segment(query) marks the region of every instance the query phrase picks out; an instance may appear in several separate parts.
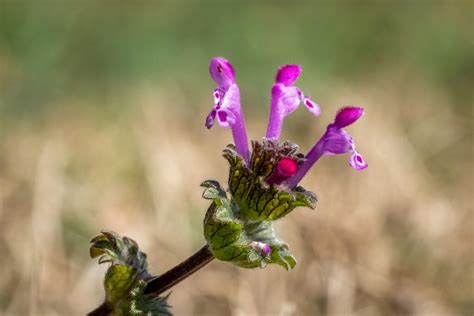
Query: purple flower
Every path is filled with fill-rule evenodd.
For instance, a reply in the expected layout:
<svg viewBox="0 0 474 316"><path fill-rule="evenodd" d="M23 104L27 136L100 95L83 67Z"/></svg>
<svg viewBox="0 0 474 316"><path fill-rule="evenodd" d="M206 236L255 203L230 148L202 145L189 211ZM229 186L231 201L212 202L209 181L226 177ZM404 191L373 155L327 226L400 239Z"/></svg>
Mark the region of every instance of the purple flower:
<svg viewBox="0 0 474 316"><path fill-rule="evenodd" d="M301 102L315 115L320 115L320 107L303 94L294 84L300 75L301 67L297 65L285 65L278 69L272 91L270 114L266 136L261 140L252 141L250 153L248 144L240 102L240 92L235 80L235 73L231 64L222 57L211 59L210 73L217 86L213 93L215 104L206 119L206 126L210 129L216 119L222 127L230 127L233 133L235 145L228 145L223 152L224 158L229 162L228 193L215 181L206 181L202 184L206 189L202 197L213 201L206 214L204 222L204 233L210 249L216 258L226 261L231 261L239 266L248 268L263 267L268 263L277 263L286 269L293 268L296 262L287 245L276 238L272 222L285 217L297 207L315 208L317 200L316 195L298 184L313 165L324 155L351 153L349 164L358 171L367 168L367 164L356 149L352 137L343 129L357 121L364 113L363 107L345 107L337 112L333 122L328 125L325 133L306 155L300 152L298 145L290 141L279 142L283 119L297 108Z"/></svg>
<svg viewBox="0 0 474 316"><path fill-rule="evenodd" d="M325 133L307 154L303 163L298 164L296 160L286 157L282 158L266 181L269 185L277 185L282 184L291 189L295 188L302 178L319 159L322 155L329 155L351 153L349 165L358 170L364 169L368 167L362 156L356 149L352 137L343 128L352 124L364 114L364 108L350 106L342 108L337 112L333 123L329 124ZM206 127L211 129L216 119L221 127L231 127L236 151L248 165L250 155L243 114L240 103L240 91L235 81L235 72L233 66L225 59L221 57L211 58L210 67L210 73L217 86L213 93L214 105L206 119ZM278 69L272 91L270 114L266 135L267 139L279 140L284 117L291 113L302 103L315 115L320 115L320 107L303 94L301 90L294 85L301 73L301 66L288 64Z"/></svg>
<svg viewBox="0 0 474 316"><path fill-rule="evenodd" d="M241 109L240 100L240 91L235 81L235 74L232 64L222 57L216 57L211 59L209 69L212 79L216 82L217 86L213 93L214 100L214 104L205 121L205 125L209 130L213 125L216 118L220 126L225 127L230 127L233 135L237 153L243 157L245 161L249 161L249 155L248 142L243 113Z"/></svg>
<svg viewBox="0 0 474 316"><path fill-rule="evenodd" d="M318 142L313 147L305 157L306 160L298 167L298 171L290 178L285 183L291 188L295 187L313 165L318 161L320 157L326 154L337 154L352 153L349 163L354 169L361 170L367 168L368 164L364 160L360 153L355 149L355 145L351 136L346 132L342 128L352 124L360 118L364 113L363 108L357 107L344 107L337 112L334 122L328 125L326 132Z"/></svg>
<svg viewBox="0 0 474 316"><path fill-rule="evenodd" d="M293 85L298 78L301 72L301 67L298 65L284 65L278 69L275 82L272 88L270 115L266 135L267 139L279 139L284 118L291 113L302 103L316 116L320 114L320 107L307 96L305 96L301 90Z"/></svg>
<svg viewBox="0 0 474 316"><path fill-rule="evenodd" d="M251 246L256 249L262 252L266 255L268 255L271 253L271 249L270 245L262 242L256 241L254 241L250 243Z"/></svg>

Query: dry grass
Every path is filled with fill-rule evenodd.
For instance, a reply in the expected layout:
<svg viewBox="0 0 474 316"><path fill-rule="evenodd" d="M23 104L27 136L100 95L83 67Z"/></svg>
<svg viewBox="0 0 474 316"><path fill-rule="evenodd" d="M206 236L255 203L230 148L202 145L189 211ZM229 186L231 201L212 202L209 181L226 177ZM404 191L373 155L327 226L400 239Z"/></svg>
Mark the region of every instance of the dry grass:
<svg viewBox="0 0 474 316"><path fill-rule="evenodd" d="M353 103L364 105L368 114L350 130L369 164L369 169L358 173L347 166L347 157L324 158L302 183L320 196L317 211L297 210L276 226L299 260L296 268L290 272L271 266L264 270L244 270L216 261L174 288L170 301L177 315L469 315L473 312L472 215L472 129L440 95L421 86L407 88L405 95L375 85L334 89L338 93L323 100L323 117L314 121L301 110L288 120L285 137L300 143L305 151L321 132L338 105ZM123 92L124 102L136 104L134 116L101 124L90 117L70 114L50 115L44 127L18 125L4 136L0 158L0 315L82 315L101 302L103 294L101 283L105 267L88 258L88 239L102 228L111 229L135 239L149 256L152 271L159 274L186 257L203 243L201 221L208 203L200 198L202 180L213 178L225 184L227 167L220 151L231 139L227 131L218 129L207 131L201 126L209 99L199 101L200 106L191 113L185 112L189 101L176 98L175 94L145 87L139 91ZM250 135L263 135L266 118L247 115Z"/></svg>

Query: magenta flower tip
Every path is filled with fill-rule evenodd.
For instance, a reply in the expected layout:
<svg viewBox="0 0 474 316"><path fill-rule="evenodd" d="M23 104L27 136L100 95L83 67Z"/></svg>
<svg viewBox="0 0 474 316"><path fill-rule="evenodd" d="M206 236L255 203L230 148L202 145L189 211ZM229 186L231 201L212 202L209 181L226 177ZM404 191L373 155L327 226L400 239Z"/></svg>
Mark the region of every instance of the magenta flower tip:
<svg viewBox="0 0 474 316"><path fill-rule="evenodd" d="M352 124L360 118L364 113L364 109L360 107L357 107L350 106L342 108L337 112L334 123L334 127L341 128L343 128Z"/></svg>
<svg viewBox="0 0 474 316"><path fill-rule="evenodd" d="M235 83L235 72L233 67L231 63L222 57L215 57L211 59L209 69L210 73L213 80L217 83L220 88L226 89L234 83Z"/></svg>
<svg viewBox="0 0 474 316"><path fill-rule="evenodd" d="M287 86L293 85L296 81L301 73L302 69L299 65L288 64L280 67L277 72L276 78L276 82L279 83L283 84Z"/></svg>
<svg viewBox="0 0 474 316"><path fill-rule="evenodd" d="M293 175L297 170L297 162L294 160L290 158L282 158L277 165L277 171L281 174L288 177Z"/></svg>
<svg viewBox="0 0 474 316"><path fill-rule="evenodd" d="M265 255L269 255L271 252L271 247L267 244L265 244L262 249L262 250Z"/></svg>
<svg viewBox="0 0 474 316"><path fill-rule="evenodd" d="M292 176L297 172L298 168L298 166L297 162L293 159L284 157L279 161L271 175L270 175L266 181L269 185L276 184L280 184Z"/></svg>

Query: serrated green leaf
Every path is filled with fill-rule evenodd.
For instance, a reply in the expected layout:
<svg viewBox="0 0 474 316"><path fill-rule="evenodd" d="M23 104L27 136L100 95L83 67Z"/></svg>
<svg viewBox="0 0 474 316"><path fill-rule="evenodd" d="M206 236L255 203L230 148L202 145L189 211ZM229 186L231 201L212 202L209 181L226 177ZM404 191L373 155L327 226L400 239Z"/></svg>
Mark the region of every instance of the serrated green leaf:
<svg viewBox="0 0 474 316"><path fill-rule="evenodd" d="M264 221L260 222L252 222L245 225L245 230L248 238L253 241L258 241L266 243L271 245L276 244L280 244L275 235L275 231L274 231L272 222L268 221Z"/></svg>
<svg viewBox="0 0 474 316"><path fill-rule="evenodd" d="M104 286L106 294L106 301L113 305L117 304L120 300L128 295L130 291L134 286L137 280L137 270L129 266L123 265L112 265L108 270L106 274L104 282Z"/></svg>
<svg viewBox="0 0 474 316"><path fill-rule="evenodd" d="M99 264L110 262L114 262L113 261L110 257L111 256L105 255L104 255L100 257L98 261Z"/></svg>
<svg viewBox="0 0 474 316"><path fill-rule="evenodd" d="M100 234L96 236L91 239L90 243L95 243L99 241L104 240L108 241L109 240L107 236L101 233L102 234Z"/></svg>
<svg viewBox="0 0 474 316"><path fill-rule="evenodd" d="M236 242L240 238L243 225L238 218L235 217L230 205L226 207L218 207L213 203L209 208L204 221L204 234L212 252L213 252L216 257L222 260L228 260L232 255L226 248Z"/></svg>
<svg viewBox="0 0 474 316"><path fill-rule="evenodd" d="M287 270L294 268L296 264L296 260L292 253L289 251L287 246L285 245L279 245L281 246L272 247L271 260L272 263L276 263L278 264Z"/></svg>
<svg viewBox="0 0 474 316"><path fill-rule="evenodd" d="M227 200L227 196L225 191L220 185L217 181L211 180L205 180L201 185L201 186L206 188L203 193L203 198L212 200L218 205L224 204Z"/></svg>
<svg viewBox="0 0 474 316"><path fill-rule="evenodd" d="M99 240L95 242L94 241L93 246L94 248L101 249L104 251L108 250L112 251L116 251L117 249L114 243L109 241L110 240Z"/></svg>
<svg viewBox="0 0 474 316"><path fill-rule="evenodd" d="M219 190L215 188L209 188L205 189L202 196L206 199L214 199L219 198Z"/></svg>
<svg viewBox="0 0 474 316"><path fill-rule="evenodd" d="M104 254L105 252L102 248L98 248L91 246L90 249L90 256L91 258L95 258Z"/></svg>
<svg viewBox="0 0 474 316"><path fill-rule="evenodd" d="M131 292L129 308L126 314L137 316L171 316L170 308L171 306L167 303L170 293L168 295L161 297L150 295L145 295L144 290L146 286L146 282L140 281L137 285Z"/></svg>
<svg viewBox="0 0 474 316"><path fill-rule="evenodd" d="M221 187L218 181L214 180L204 180L206 181L202 182L200 186L208 188L217 188L215 189L221 188Z"/></svg>
<svg viewBox="0 0 474 316"><path fill-rule="evenodd" d="M265 256L258 252L253 248L247 245L245 246L240 246L238 251L241 251L241 254L233 259L232 262L239 267L251 269L252 268L260 268L266 265L266 261Z"/></svg>

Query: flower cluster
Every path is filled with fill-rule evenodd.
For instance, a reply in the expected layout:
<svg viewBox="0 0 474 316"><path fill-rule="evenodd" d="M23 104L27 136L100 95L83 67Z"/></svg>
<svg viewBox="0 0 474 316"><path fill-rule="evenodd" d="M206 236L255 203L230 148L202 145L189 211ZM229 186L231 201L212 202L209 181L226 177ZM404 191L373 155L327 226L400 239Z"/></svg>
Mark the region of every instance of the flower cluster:
<svg viewBox="0 0 474 316"><path fill-rule="evenodd" d="M231 127L237 152L248 162L250 156L248 147L248 143L243 114L240 102L240 91L235 79L235 71L230 62L221 57L212 58L209 69L212 79L216 82L217 86L213 93L215 104L206 119L206 127L211 129L216 118L221 127ZM329 124L326 132L307 154L303 163L298 165L282 159L280 169L289 169L293 175L284 180L289 187L295 187L302 178L321 156L327 154L336 154L351 153L349 164L357 170L365 169L368 165L358 151L356 151L353 139L343 128L349 126L360 118L364 113L364 108L350 106L340 109L337 113L333 123ZM314 102L299 89L294 84L300 75L302 68L298 65L284 65L277 70L276 79L271 91L271 98L270 115L266 135L267 139L279 140L283 121L286 116L290 114L302 103L306 106L311 113L317 116L320 114L320 106Z"/></svg>
<svg viewBox="0 0 474 316"><path fill-rule="evenodd" d="M225 190L215 181L207 181L202 184L206 188L203 197L213 201L207 212L204 222L204 234L214 257L248 268L262 267L269 263L278 263L287 269L292 267L297 263L286 244L276 238L272 222L285 216L298 206L314 208L316 201L315 194L297 185L322 155L352 153L348 164L359 171L368 166L356 148L352 137L343 129L358 120L364 113L363 108L351 106L340 109L337 113L333 122L327 126L327 130L306 155L298 152L298 146L288 141L281 143L279 141L284 118L293 112L301 103L315 116L320 115L320 106L313 101L294 85L301 73L301 67L297 65L285 65L279 68L271 92L270 114L266 136L260 141L252 141L250 152L240 99L240 91L235 79L235 72L232 64L220 56L211 60L210 73L217 86L213 92L214 104L206 119L205 126L210 129L216 120L221 127L231 128L234 139L234 145L229 145L224 151L224 157L229 161L230 167L228 185L229 199Z"/></svg>

